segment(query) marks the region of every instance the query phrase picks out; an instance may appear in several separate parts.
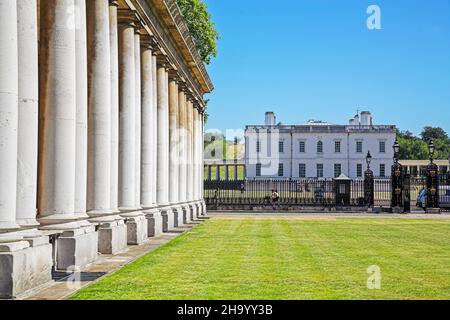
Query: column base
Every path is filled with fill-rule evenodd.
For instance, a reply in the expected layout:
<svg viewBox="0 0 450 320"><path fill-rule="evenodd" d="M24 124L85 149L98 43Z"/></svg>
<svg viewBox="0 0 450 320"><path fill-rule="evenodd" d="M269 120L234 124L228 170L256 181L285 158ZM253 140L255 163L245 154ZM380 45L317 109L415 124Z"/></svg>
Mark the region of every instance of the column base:
<svg viewBox="0 0 450 320"><path fill-rule="evenodd" d="M101 223L98 230L98 251L102 254L109 254L113 255L126 249L128 244L127 233L127 226L123 218L119 217L109 222Z"/></svg>
<svg viewBox="0 0 450 320"><path fill-rule="evenodd" d="M98 233L95 229L95 226L84 224L78 228L70 230L63 230L63 231L56 241L56 269L63 271L72 271L85 266L93 262L98 256Z"/></svg>
<svg viewBox="0 0 450 320"><path fill-rule="evenodd" d="M160 211L162 216L163 228L163 232L166 233L171 231L169 230L173 230L174 226L174 214L171 208L172 207L163 207L165 208L161 208Z"/></svg>
<svg viewBox="0 0 450 320"><path fill-rule="evenodd" d="M125 218L127 229L127 241L128 245L139 245L143 243L148 238L147 229L147 221L145 217L144 213L140 212L130 213L121 216Z"/></svg>
<svg viewBox="0 0 450 320"><path fill-rule="evenodd" d="M196 219L200 219L202 216L202 207L200 203L201 202L195 202L196 210Z"/></svg>
<svg viewBox="0 0 450 320"><path fill-rule="evenodd" d="M41 237L29 239L22 241L11 243L0 243L0 299L12 299L31 290L44 285L52 281L52 276L51 272L53 263L52 254L52 246L49 242L49 236L41 236Z"/></svg>
<svg viewBox="0 0 450 320"><path fill-rule="evenodd" d="M192 222L190 211L190 209L189 205L184 205L182 206L183 220L183 224L188 224Z"/></svg>
<svg viewBox="0 0 450 320"><path fill-rule="evenodd" d="M148 237L155 237L160 236L163 232L163 218L159 210L155 209L151 209L150 211L146 212L144 212L147 222L147 233Z"/></svg>
<svg viewBox="0 0 450 320"><path fill-rule="evenodd" d="M202 212L202 216L207 216L207 209L206 204L204 200L201 201Z"/></svg>
<svg viewBox="0 0 450 320"><path fill-rule="evenodd" d="M192 204L189 204L190 211L190 215L191 221L193 221L197 220L198 213L197 209L197 205L196 207L195 203L190 203Z"/></svg>
<svg viewBox="0 0 450 320"><path fill-rule="evenodd" d="M174 227L182 227L184 223L183 212L183 211L181 206L174 206L173 205L172 210L174 214Z"/></svg>

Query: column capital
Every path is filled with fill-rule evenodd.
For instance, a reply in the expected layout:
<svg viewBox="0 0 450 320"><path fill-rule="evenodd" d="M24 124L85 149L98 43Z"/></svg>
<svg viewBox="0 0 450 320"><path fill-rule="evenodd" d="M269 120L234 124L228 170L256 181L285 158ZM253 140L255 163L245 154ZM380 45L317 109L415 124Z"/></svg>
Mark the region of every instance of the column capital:
<svg viewBox="0 0 450 320"><path fill-rule="evenodd" d="M182 77L178 71L177 69L171 69L173 68L169 69L169 81L174 81L178 84L182 83L183 81Z"/></svg>
<svg viewBox="0 0 450 320"><path fill-rule="evenodd" d="M179 84L179 91L185 94L185 96L188 91L187 84L183 78L182 78Z"/></svg>
<svg viewBox="0 0 450 320"><path fill-rule="evenodd" d="M109 5L112 6L119 7L119 3L118 0L109 0Z"/></svg>
<svg viewBox="0 0 450 320"><path fill-rule="evenodd" d="M138 34L140 31L146 24L145 22L136 10L122 9L118 9L118 21L119 25L128 25L133 27Z"/></svg>
<svg viewBox="0 0 450 320"><path fill-rule="evenodd" d="M146 48L152 50L153 55L157 55L157 52L159 52L161 48L161 46L158 41L154 35L146 34L148 33L143 33L141 36L141 47Z"/></svg>
<svg viewBox="0 0 450 320"><path fill-rule="evenodd" d="M157 52L156 56L157 60L157 66L159 67L163 67L168 71L172 69L173 69L173 67L167 55L163 52Z"/></svg>

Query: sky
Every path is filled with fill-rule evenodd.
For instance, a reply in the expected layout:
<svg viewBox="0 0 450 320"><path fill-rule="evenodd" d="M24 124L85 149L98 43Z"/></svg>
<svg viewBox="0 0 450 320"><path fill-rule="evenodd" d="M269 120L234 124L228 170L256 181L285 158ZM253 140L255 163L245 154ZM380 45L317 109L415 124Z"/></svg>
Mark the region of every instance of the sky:
<svg viewBox="0 0 450 320"><path fill-rule="evenodd" d="M275 111L278 121L284 124L302 124L311 119L345 125L358 109L371 111L376 124L393 124L404 130L419 134L424 126L440 126L450 133L450 0L209 0L205 0L208 6L221 37L218 43L219 54L207 68L215 86L214 92L205 97L210 100L208 107L210 117L206 126L207 130L245 129L245 125L263 124L265 111ZM369 5L378 5L381 11L381 30L368 30L367 25Z"/></svg>

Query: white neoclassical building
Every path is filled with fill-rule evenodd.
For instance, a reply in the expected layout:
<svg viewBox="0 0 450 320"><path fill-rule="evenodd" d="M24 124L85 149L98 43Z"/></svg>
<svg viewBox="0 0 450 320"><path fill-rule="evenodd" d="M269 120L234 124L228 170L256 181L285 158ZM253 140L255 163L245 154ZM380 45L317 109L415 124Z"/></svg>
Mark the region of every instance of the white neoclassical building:
<svg viewBox="0 0 450 320"><path fill-rule="evenodd" d="M317 121L310 121L304 125L285 125L276 122L276 118L273 112L266 112L265 125L250 125L246 127L245 134L246 150L245 154L246 178L255 179L273 178L277 179L300 178L330 178L339 177L342 173L351 178L363 178L364 172L367 168L366 157L369 150L372 156L371 168L378 177L390 176L390 172L393 161L393 147L396 136L396 127L392 125L374 125L371 113L366 111L351 119L348 125L338 125Z"/></svg>
<svg viewBox="0 0 450 320"><path fill-rule="evenodd" d="M51 281L51 269L64 270L82 267L96 259L99 253L112 254L195 219L204 214L202 150L204 94L212 91L213 87L175 0L0 0L0 298L11 298Z"/></svg>

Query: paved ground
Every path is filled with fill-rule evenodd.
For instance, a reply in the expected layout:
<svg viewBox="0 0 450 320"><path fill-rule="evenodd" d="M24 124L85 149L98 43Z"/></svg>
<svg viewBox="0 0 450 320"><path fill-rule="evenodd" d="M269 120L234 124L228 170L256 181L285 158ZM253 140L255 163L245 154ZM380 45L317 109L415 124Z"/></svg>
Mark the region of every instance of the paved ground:
<svg viewBox="0 0 450 320"><path fill-rule="evenodd" d="M152 251L164 245L188 230L194 227L202 221L197 221L181 228L177 228L169 233L166 233L161 236L149 239L144 244L137 246L130 246L124 251L116 255L101 255L96 261L74 274L70 274L59 272L55 272L53 276L54 280L51 284L24 297L20 298L24 300L62 300L69 297L82 288L95 282L107 275L111 274L119 269Z"/></svg>

